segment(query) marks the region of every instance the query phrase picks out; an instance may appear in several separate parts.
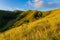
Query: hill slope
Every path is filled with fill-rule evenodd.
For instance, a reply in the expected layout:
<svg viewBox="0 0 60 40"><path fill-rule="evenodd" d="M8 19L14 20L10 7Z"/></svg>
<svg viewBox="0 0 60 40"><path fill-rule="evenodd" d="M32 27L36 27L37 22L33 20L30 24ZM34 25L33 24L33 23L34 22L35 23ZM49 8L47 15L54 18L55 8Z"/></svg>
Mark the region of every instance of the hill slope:
<svg viewBox="0 0 60 40"><path fill-rule="evenodd" d="M0 19L0 32L4 32L4 31L8 30L17 26L17 27L23 24L24 23L28 23L39 19L40 18L44 17L49 14L49 10L46 14L46 12L42 12L35 10L29 10L24 12L22 11L17 10L13 11L6 11L0 10L0 16L1 14Z"/></svg>
<svg viewBox="0 0 60 40"><path fill-rule="evenodd" d="M15 22L14 25L12 27L15 27L10 29L10 30L8 30L0 34L0 40L60 40L60 9L56 9L56 10L48 11L48 12L40 12L35 10L34 11L29 10L30 11L24 12L21 14L20 15L25 15L25 16L23 16L24 17ZM20 18L20 17L17 17ZM26 14L26 15L25 14ZM46 15L45 15L46 14Z"/></svg>

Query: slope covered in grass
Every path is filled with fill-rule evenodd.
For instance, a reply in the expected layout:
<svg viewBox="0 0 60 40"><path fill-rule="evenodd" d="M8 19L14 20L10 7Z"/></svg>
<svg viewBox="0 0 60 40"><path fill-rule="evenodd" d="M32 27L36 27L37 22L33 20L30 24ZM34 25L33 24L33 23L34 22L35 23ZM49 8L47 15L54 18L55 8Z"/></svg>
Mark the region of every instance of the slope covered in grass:
<svg viewBox="0 0 60 40"><path fill-rule="evenodd" d="M12 11L8 11L0 10L0 32L3 32L12 28L17 27L23 24L23 23L27 23L32 22L41 18L44 17L49 14L49 10L48 12L42 12L35 10L22 11L16 10Z"/></svg>
<svg viewBox="0 0 60 40"><path fill-rule="evenodd" d="M15 28L11 28L10 30L5 31L6 32L0 33L0 40L60 40L60 9L52 10L52 11L48 11L48 12L42 12L42 15L41 12L39 12L35 10L33 11L30 10L30 13L29 14L25 12L27 15L23 18L18 20L18 21L16 21L12 27L15 27ZM41 16L40 17L38 13L40 13ZM43 16L43 14L47 14ZM26 20L29 20L29 21L26 21ZM36 15L38 15L37 17ZM20 23L21 25L19 25ZM49 13L49 15L48 14ZM38 12L38 13L37 12ZM24 13L23 13L24 14ZM37 13L37 14L36 13ZM22 14L21 14L22 15ZM35 14L36 14L36 15ZM26 23L27 22L27 23Z"/></svg>

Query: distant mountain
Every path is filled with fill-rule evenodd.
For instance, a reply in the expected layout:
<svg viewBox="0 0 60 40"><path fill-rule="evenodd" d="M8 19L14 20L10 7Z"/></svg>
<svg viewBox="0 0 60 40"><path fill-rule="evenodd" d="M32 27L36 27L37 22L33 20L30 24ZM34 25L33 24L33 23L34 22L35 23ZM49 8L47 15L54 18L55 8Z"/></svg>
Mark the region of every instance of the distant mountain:
<svg viewBox="0 0 60 40"><path fill-rule="evenodd" d="M15 22L19 19L15 20L19 14L23 12L24 11L16 11L18 10L14 11L8 11L0 10L0 30L1 32L4 31L14 24L14 22Z"/></svg>
<svg viewBox="0 0 60 40"><path fill-rule="evenodd" d="M11 11L13 12L9 11L0 11L0 16L1 14L0 19L0 40L60 40L60 9L55 9L57 10L52 10L43 12L35 10L21 11Z"/></svg>

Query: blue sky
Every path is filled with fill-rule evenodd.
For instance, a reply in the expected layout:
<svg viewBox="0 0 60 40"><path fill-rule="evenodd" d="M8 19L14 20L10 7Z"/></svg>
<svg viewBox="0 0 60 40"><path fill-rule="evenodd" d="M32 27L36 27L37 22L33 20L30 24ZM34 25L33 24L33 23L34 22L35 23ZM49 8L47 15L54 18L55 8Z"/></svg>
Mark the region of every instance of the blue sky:
<svg viewBox="0 0 60 40"><path fill-rule="evenodd" d="M60 0L0 0L0 10L17 10L15 9L22 10L37 10L41 11L50 10L58 8L60 8Z"/></svg>

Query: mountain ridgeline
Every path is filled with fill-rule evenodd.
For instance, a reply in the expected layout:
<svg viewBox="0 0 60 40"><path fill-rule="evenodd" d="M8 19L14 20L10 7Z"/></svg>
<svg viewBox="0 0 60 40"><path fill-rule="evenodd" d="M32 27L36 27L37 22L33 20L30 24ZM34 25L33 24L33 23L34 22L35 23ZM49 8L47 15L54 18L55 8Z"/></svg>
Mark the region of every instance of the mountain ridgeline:
<svg viewBox="0 0 60 40"><path fill-rule="evenodd" d="M7 30L13 27L12 26L18 26L24 23L28 23L28 22L31 22L43 17L42 18L48 15L48 14L50 14L50 11L47 12L41 12L36 10L20 11L19 10L15 10L15 11L4 11L4 10L0 10L0 32L6 31ZM14 24L16 24L14 25ZM17 25L16 25L17 24Z"/></svg>

